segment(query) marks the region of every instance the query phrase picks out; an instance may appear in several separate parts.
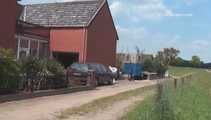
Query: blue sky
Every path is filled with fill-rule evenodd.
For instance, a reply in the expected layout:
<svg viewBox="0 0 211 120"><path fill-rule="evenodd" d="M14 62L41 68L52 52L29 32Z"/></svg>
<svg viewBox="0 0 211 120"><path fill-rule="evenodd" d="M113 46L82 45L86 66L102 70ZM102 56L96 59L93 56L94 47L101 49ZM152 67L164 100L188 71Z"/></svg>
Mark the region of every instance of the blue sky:
<svg viewBox="0 0 211 120"><path fill-rule="evenodd" d="M109 0L110 7L118 32L120 40L118 42L118 52L134 52L137 45L141 50L147 53L155 53L165 47L172 47L177 48L181 50L180 56L186 59L190 59L192 55L197 55L206 62L211 62L211 13L210 15L211 7L211 0ZM72 1L70 0L22 0L22 3L27 4L39 3L46 2L55 2Z"/></svg>

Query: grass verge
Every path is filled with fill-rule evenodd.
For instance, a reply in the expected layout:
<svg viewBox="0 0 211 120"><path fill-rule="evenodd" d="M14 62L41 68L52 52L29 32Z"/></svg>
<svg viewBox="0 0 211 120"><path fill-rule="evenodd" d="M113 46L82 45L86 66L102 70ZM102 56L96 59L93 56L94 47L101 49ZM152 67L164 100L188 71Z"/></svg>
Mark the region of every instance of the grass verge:
<svg viewBox="0 0 211 120"><path fill-rule="evenodd" d="M129 112L124 116L120 119L123 120L211 120L211 74L202 69L180 68L173 67L170 69L170 73L176 76L181 76L185 74L191 73L195 72L194 80L190 81L183 85L180 84L178 88L174 89L172 81L168 81L164 83L162 88L162 92L158 92L158 90L156 91L156 95L147 98L136 106ZM160 96L159 98L158 100L158 96Z"/></svg>
<svg viewBox="0 0 211 120"><path fill-rule="evenodd" d="M171 67L170 66L169 71L171 75L179 77L182 76L186 74L192 73L196 73L202 70L200 69L195 69L187 67Z"/></svg>
<svg viewBox="0 0 211 120"><path fill-rule="evenodd" d="M152 93L153 91L154 86L151 86L147 87L139 88L137 89L125 92L120 93L116 95L102 98L95 100L91 102L78 107L67 109L63 111L56 116L56 118L60 120L63 119L67 119L69 116L74 115L82 115L87 114L91 112L96 112L100 110L104 109L110 106L116 102L129 99L131 97L140 96L140 95L144 96Z"/></svg>

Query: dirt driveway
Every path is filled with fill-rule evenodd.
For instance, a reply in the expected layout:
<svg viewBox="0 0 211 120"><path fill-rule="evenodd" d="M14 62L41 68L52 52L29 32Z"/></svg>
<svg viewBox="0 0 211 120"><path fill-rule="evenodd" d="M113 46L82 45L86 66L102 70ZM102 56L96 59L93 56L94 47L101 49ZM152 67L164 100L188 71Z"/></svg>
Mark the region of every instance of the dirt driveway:
<svg viewBox="0 0 211 120"><path fill-rule="evenodd" d="M152 85L156 83L155 81L151 81L145 80L147 81L134 81L136 82L121 81L117 84L112 86L107 86L99 87L95 90L80 92L68 94L52 96L47 97L43 97L26 100L11 102L0 104L0 120L51 120L56 112L59 112L65 109L73 107L77 107L83 104L85 104L97 99L104 97L110 96L123 92L143 87Z"/></svg>

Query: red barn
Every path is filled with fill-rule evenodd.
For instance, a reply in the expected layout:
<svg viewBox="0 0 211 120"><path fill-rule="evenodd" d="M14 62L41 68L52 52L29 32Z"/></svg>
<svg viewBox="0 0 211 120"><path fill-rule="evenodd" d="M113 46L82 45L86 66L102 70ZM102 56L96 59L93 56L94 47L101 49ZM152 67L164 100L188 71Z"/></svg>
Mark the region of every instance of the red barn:
<svg viewBox="0 0 211 120"><path fill-rule="evenodd" d="M17 1L15 0L2 0L0 4L0 17L1 15L0 24L1 28L0 29L0 48L15 48L16 43L15 38L15 30L17 14L18 9L17 5Z"/></svg>
<svg viewBox="0 0 211 120"><path fill-rule="evenodd" d="M116 53L116 48L118 37L116 29L110 11L109 6L106 0L96 0L94 1L80 1L60 3L53 3L41 4L29 5L25 6L26 14L26 21L32 23L42 25L50 28L50 49L52 56L63 63L67 66L74 62L79 62L83 63L90 62L96 62L101 63L107 65L115 65Z"/></svg>
<svg viewBox="0 0 211 120"><path fill-rule="evenodd" d="M48 57L48 46L50 34L50 32L47 28L32 24L21 21L21 14L24 14L24 10L22 6L16 2L20 0L2 0L0 6L0 16L1 14L0 24L1 28L0 29L0 48L5 48L15 50L13 51L17 53L17 60L21 57L29 56L44 57Z"/></svg>

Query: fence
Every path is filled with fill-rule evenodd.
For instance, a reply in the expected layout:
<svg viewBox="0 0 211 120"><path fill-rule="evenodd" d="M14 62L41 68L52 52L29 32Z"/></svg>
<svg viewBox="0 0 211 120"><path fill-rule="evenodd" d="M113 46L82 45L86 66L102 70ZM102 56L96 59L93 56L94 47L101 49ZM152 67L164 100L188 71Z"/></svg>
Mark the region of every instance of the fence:
<svg viewBox="0 0 211 120"><path fill-rule="evenodd" d="M19 89L18 88L20 80L19 81L20 76L0 76L0 94L5 94L15 92Z"/></svg>
<svg viewBox="0 0 211 120"><path fill-rule="evenodd" d="M10 75L12 76L6 76L5 78L1 78L0 81L0 95L5 94L6 94L23 91L32 92L37 90L41 90L54 89L65 88L68 86L68 82L67 77L66 75L30 75L28 76L24 75L18 76L14 76Z"/></svg>
<svg viewBox="0 0 211 120"><path fill-rule="evenodd" d="M174 87L177 88L178 86L179 81L181 81L182 85L184 85L185 84L187 80L192 80L193 78L194 73L188 73L190 74L186 74L184 75L179 77L171 76L169 77L173 80L174 84Z"/></svg>
<svg viewBox="0 0 211 120"><path fill-rule="evenodd" d="M14 76L7 76L4 78L0 78L0 95L5 94L15 93L24 91L27 92L32 92L41 90L58 89L62 88L66 88L69 86L73 87L76 86L91 86L95 87L96 85L95 76L93 72L90 72L90 75L86 78L85 79L85 84L80 84L82 83L76 84L77 82L81 82L82 79L83 81L83 78L79 78L80 80L74 79L74 77L68 74L60 75L48 75L42 74L44 75L29 73L31 74L26 75Z"/></svg>

